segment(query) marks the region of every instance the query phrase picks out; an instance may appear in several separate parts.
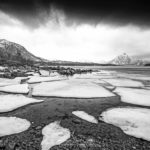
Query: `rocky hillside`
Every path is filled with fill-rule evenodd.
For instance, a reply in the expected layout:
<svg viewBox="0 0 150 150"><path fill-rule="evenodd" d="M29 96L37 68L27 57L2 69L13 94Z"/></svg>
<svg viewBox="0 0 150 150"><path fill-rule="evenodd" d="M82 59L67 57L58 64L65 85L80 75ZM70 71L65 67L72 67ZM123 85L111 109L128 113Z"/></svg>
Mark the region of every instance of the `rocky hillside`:
<svg viewBox="0 0 150 150"><path fill-rule="evenodd" d="M4 60L11 61L23 62L27 61L38 62L42 61L42 59L38 57L35 56L29 52L22 46L18 44L8 41L4 39L0 39L0 60L2 60L6 61Z"/></svg>

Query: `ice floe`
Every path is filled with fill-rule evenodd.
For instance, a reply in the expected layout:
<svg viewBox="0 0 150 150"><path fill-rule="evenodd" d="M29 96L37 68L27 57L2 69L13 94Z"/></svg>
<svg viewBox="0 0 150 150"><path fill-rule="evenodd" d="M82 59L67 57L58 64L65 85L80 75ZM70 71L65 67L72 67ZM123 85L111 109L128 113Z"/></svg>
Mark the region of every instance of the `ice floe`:
<svg viewBox="0 0 150 150"><path fill-rule="evenodd" d="M50 72L46 70L40 70L40 74L43 76L50 76Z"/></svg>
<svg viewBox="0 0 150 150"><path fill-rule="evenodd" d="M118 73L115 71L109 71L105 70L101 70L97 72L95 72L95 74L100 76L103 75L107 76L111 75L115 75L114 76Z"/></svg>
<svg viewBox="0 0 150 150"><path fill-rule="evenodd" d="M19 83L21 83L22 80L29 79L29 77L17 77L13 79L15 80L13 81L15 81Z"/></svg>
<svg viewBox="0 0 150 150"><path fill-rule="evenodd" d="M94 83L96 83L102 85L108 85L108 83L102 80L98 79L96 80L90 80Z"/></svg>
<svg viewBox="0 0 150 150"><path fill-rule="evenodd" d="M15 117L0 117L0 137L4 136L18 133L22 132L26 130L30 127L30 122L25 119L23 119Z"/></svg>
<svg viewBox="0 0 150 150"><path fill-rule="evenodd" d="M2 86L6 86L11 85L20 84L23 79L28 79L28 77L17 77L13 79L0 78L0 88Z"/></svg>
<svg viewBox="0 0 150 150"><path fill-rule="evenodd" d="M28 75L34 75L36 73L34 72L28 72L24 74Z"/></svg>
<svg viewBox="0 0 150 150"><path fill-rule="evenodd" d="M88 98L101 97L105 97L116 96L113 93L107 90L103 87L99 85L95 84L94 83L79 79L75 79L73 80L65 80L61 81L49 82L42 83L34 87L32 95L35 96L46 96L63 97L67 97L84 98Z"/></svg>
<svg viewBox="0 0 150 150"><path fill-rule="evenodd" d="M100 85L110 90L114 90L115 88L115 87L108 83L104 81L99 79L100 80L96 80L92 81L92 82Z"/></svg>
<svg viewBox="0 0 150 150"><path fill-rule="evenodd" d="M29 98L22 95L13 95L9 94L11 95L0 95L0 112L6 112L11 111L18 108L28 104L34 103L38 103L44 101L42 100L37 100L33 98Z"/></svg>
<svg viewBox="0 0 150 150"><path fill-rule="evenodd" d="M13 93L26 94L29 92L28 84L18 84L14 85L10 85L2 87L0 87L0 91L3 92Z"/></svg>
<svg viewBox="0 0 150 150"><path fill-rule="evenodd" d="M144 89L139 89L127 88L119 87L115 89L114 92L121 96L121 101L128 103L139 105L148 106L150 106L150 90Z"/></svg>
<svg viewBox="0 0 150 150"><path fill-rule="evenodd" d="M150 87L149 86L147 86L143 88L150 90Z"/></svg>
<svg viewBox="0 0 150 150"><path fill-rule="evenodd" d="M21 83L20 82L20 80L12 79L0 78L0 87L3 86L12 85Z"/></svg>
<svg viewBox="0 0 150 150"><path fill-rule="evenodd" d="M116 78L118 79L102 79L105 81L109 83L114 86L123 87L143 87L144 85L140 82L139 81L135 81L128 79L120 78Z"/></svg>
<svg viewBox="0 0 150 150"><path fill-rule="evenodd" d="M60 76L60 74L54 71L52 72L50 72L50 76Z"/></svg>
<svg viewBox="0 0 150 150"><path fill-rule="evenodd" d="M119 76L117 77L122 77L136 80L148 80L149 81L150 80L150 76L146 75L137 74L133 74L121 73L116 74Z"/></svg>
<svg viewBox="0 0 150 150"><path fill-rule="evenodd" d="M51 123L43 128L42 132L43 136L43 139L41 144L42 150L48 150L52 147L56 145L60 145L61 144L70 138L71 133L70 133L69 129L68 129L61 127L58 121L54 121L56 122Z"/></svg>
<svg viewBox="0 0 150 150"><path fill-rule="evenodd" d="M74 75L74 78L79 79L109 79L117 77L115 76L110 74L110 75L99 74L95 74L91 73L92 74L84 74L78 75Z"/></svg>
<svg viewBox="0 0 150 150"><path fill-rule="evenodd" d="M6 68L7 67L0 66L0 71L4 71ZM1 47L1 43L0 45Z"/></svg>
<svg viewBox="0 0 150 150"><path fill-rule="evenodd" d="M90 115L87 113L83 111L74 111L71 113L78 117L89 122L97 124L98 122L98 121L94 116Z"/></svg>
<svg viewBox="0 0 150 150"><path fill-rule="evenodd" d="M127 134L135 137L144 139L150 141L150 109L138 108L112 108L114 109L109 109L101 114L100 119L107 123L112 124L116 126L121 128L123 131L123 132Z"/></svg>
<svg viewBox="0 0 150 150"><path fill-rule="evenodd" d="M59 76L47 77L41 77L33 76L35 77L31 77L28 81L28 83L37 83L42 82L55 81L63 80L67 79L67 78Z"/></svg>
<svg viewBox="0 0 150 150"><path fill-rule="evenodd" d="M73 78L78 79L98 79L99 77L94 74L90 73L86 73L88 74L75 74L73 77Z"/></svg>
<svg viewBox="0 0 150 150"><path fill-rule="evenodd" d="M116 87L109 85L107 85L104 87L110 90L114 90L115 88Z"/></svg>
<svg viewBox="0 0 150 150"><path fill-rule="evenodd" d="M57 72L45 70L40 70L41 77L42 76L46 76L44 77L48 76L52 77L56 76L60 76Z"/></svg>
<svg viewBox="0 0 150 150"><path fill-rule="evenodd" d="M36 77L40 76L39 73L35 72L28 72L25 74L29 76L27 77L29 77L38 76Z"/></svg>

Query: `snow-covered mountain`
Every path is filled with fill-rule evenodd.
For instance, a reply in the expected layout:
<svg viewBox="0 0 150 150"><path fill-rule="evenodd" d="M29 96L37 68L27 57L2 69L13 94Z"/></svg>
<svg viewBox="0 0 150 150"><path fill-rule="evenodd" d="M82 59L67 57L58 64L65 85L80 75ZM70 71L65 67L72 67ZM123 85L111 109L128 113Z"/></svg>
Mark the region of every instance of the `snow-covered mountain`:
<svg viewBox="0 0 150 150"><path fill-rule="evenodd" d="M150 62L150 61L146 60L143 58L140 59L140 57L131 56L133 57L130 56L125 53L123 53L123 54L118 56L109 62L110 64L119 65L138 65L136 66L144 65Z"/></svg>
<svg viewBox="0 0 150 150"><path fill-rule="evenodd" d="M119 65L127 65L131 64L132 60L126 53L122 53L124 54L118 56L109 62L112 64Z"/></svg>
<svg viewBox="0 0 150 150"><path fill-rule="evenodd" d="M28 51L22 46L16 43L8 41L4 39L0 39L0 60L4 59L2 60L19 61L17 62L23 61L27 61L29 60L34 62L38 62L42 61L42 59L33 55L33 54Z"/></svg>

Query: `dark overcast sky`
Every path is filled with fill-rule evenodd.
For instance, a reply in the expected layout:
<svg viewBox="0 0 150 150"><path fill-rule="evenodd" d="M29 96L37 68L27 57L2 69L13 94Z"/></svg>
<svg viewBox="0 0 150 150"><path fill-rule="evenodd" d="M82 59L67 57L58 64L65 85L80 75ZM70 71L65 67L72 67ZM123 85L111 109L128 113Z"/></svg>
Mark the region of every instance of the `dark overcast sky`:
<svg viewBox="0 0 150 150"><path fill-rule="evenodd" d="M32 53L38 56L51 60L87 61L100 62L103 60L108 61L121 54L126 53L132 56L148 57L150 59L150 6L147 0L142 0L74 0L11 0L0 0L0 39L6 39L20 44L24 46Z"/></svg>
<svg viewBox="0 0 150 150"><path fill-rule="evenodd" d="M78 24L85 23L96 24L100 22L109 23L116 25L136 24L136 25L143 26L149 26L150 24L150 6L147 1L143 0L118 0L120 1L114 0L0 0L0 10L11 15L16 17L22 21L27 25L31 27L37 27L39 24L44 23L47 21L47 16L48 16L50 12L50 8L54 7L55 8L64 12L67 18L66 21L67 24L77 23ZM42 13L44 15L39 15Z"/></svg>

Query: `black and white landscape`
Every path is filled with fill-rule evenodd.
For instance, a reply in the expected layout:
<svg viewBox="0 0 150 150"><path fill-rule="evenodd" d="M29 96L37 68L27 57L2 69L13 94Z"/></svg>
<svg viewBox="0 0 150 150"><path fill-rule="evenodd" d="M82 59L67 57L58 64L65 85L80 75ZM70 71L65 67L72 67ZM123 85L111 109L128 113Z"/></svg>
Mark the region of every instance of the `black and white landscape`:
<svg viewBox="0 0 150 150"><path fill-rule="evenodd" d="M123 1L111 0L113 1L81 0L52 0L0 0L0 150L150 150L150 41L150 10L147 1L129 0Z"/></svg>

